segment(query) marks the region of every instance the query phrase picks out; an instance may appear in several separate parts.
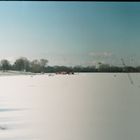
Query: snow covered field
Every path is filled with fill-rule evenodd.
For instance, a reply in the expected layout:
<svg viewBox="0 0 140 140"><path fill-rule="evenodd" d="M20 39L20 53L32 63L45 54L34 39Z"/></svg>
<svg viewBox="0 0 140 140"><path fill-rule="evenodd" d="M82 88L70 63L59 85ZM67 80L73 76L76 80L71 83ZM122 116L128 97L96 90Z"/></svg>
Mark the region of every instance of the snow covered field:
<svg viewBox="0 0 140 140"><path fill-rule="evenodd" d="M69 75L59 75L49 76L48 74L40 75L2 76L0 78L0 140L136 140L140 139L140 74L136 73L130 74L134 83L135 84L131 84L126 73L122 74L116 73L111 74L99 73L79 73L81 74Z"/></svg>

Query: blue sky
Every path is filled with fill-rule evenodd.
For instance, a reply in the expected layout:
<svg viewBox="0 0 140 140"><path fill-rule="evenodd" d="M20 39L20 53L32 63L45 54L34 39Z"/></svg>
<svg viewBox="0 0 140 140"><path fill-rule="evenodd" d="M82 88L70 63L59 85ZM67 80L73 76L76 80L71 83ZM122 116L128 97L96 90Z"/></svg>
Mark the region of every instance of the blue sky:
<svg viewBox="0 0 140 140"><path fill-rule="evenodd" d="M98 62L108 63L112 64L117 65L121 64L120 58L123 57L127 64L134 65L140 65L139 61L140 57L140 15L140 3L132 2L119 2L52 2L37 2L33 1L27 2L26 1L10 2L2 1L4 2L0 2L0 59L6 58L12 61L21 56L24 56L30 59L41 58L47 58L49 61L49 65L92 65Z"/></svg>

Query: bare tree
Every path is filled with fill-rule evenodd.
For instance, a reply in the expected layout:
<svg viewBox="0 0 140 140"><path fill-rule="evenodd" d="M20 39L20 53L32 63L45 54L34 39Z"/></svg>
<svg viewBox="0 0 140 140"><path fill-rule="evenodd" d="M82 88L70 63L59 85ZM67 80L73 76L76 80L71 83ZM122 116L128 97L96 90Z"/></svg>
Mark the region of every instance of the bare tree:
<svg viewBox="0 0 140 140"><path fill-rule="evenodd" d="M41 67L46 67L48 62L48 60L46 59L40 59L40 63Z"/></svg>
<svg viewBox="0 0 140 140"><path fill-rule="evenodd" d="M8 60L4 59L3 59L1 61L1 67L3 71L9 70L11 65L10 66L10 62Z"/></svg>
<svg viewBox="0 0 140 140"><path fill-rule="evenodd" d="M24 71L28 71L30 67L30 62L26 57L22 57L18 59L17 59L14 64L15 69L17 70Z"/></svg>

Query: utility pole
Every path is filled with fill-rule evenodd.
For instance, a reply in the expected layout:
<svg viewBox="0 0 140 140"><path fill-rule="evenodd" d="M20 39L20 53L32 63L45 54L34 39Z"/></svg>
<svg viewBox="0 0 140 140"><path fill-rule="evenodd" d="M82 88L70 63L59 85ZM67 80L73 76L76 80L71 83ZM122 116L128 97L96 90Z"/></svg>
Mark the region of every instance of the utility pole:
<svg viewBox="0 0 140 140"><path fill-rule="evenodd" d="M134 83L129 73L130 72L127 72L128 78L131 84L134 85ZM123 58L121 58L122 63L124 67L124 69L125 67L127 71L127 67L125 63Z"/></svg>

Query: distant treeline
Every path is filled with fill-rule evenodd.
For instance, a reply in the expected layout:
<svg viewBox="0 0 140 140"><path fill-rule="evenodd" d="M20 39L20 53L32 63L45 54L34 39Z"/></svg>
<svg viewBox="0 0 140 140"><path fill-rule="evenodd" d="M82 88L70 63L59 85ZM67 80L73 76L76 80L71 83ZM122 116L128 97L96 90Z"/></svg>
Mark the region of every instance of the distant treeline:
<svg viewBox="0 0 140 140"><path fill-rule="evenodd" d="M81 66L75 66L71 67L65 66L49 66L48 64L48 60L46 59L41 59L37 60L37 59L31 61L24 57L22 57L17 59L16 59L14 63L12 64L6 59L2 59L0 62L0 70L6 71L10 70L17 71L21 71L37 73L49 73L66 72L140 72L140 66L135 67L129 66L122 67L109 65L110 64L105 64L99 63L98 67L94 66L85 66L87 67Z"/></svg>

